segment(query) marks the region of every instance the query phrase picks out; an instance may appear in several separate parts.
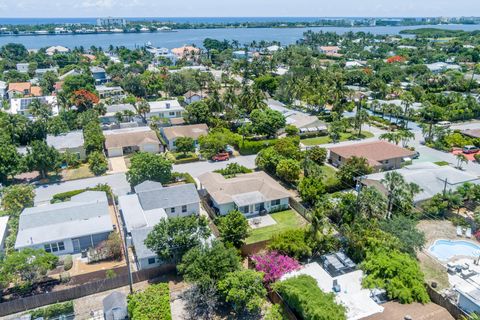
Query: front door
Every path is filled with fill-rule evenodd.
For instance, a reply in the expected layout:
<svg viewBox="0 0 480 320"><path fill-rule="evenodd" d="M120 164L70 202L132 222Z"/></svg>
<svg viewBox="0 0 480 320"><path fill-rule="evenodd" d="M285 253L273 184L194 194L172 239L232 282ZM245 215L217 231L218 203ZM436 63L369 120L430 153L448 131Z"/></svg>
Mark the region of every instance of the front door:
<svg viewBox="0 0 480 320"><path fill-rule="evenodd" d="M78 239L72 239L73 245L73 249L75 253L77 253L81 252L80 240Z"/></svg>

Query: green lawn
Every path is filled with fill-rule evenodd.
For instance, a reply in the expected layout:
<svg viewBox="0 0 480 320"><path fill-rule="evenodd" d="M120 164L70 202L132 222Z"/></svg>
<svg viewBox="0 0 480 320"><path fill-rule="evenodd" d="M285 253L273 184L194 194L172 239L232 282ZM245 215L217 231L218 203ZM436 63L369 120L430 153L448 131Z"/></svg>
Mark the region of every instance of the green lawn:
<svg viewBox="0 0 480 320"><path fill-rule="evenodd" d="M247 244L255 243L260 241L269 240L274 235L289 229L294 229L302 226L306 224L306 221L297 213L293 210L287 210L271 214L272 218L277 222L275 225L254 229L251 230L250 235L246 240Z"/></svg>
<svg viewBox="0 0 480 320"><path fill-rule="evenodd" d="M336 185L338 182L336 175L337 170L330 166L324 165L321 168L323 175L323 183L327 186Z"/></svg>
<svg viewBox="0 0 480 320"><path fill-rule="evenodd" d="M439 166L448 166L449 164L448 162L444 161L438 161L433 163Z"/></svg>
<svg viewBox="0 0 480 320"><path fill-rule="evenodd" d="M82 179L87 178L94 177L94 175L90 170L88 164L82 164L77 168L66 169L62 171L63 181Z"/></svg>
<svg viewBox="0 0 480 320"><path fill-rule="evenodd" d="M325 144L331 143L333 142L329 136L319 136L321 137L316 137L312 138L302 139L301 142L302 143L307 146L311 146ZM339 142L350 140L352 137L352 133L342 133ZM363 139L370 138L374 136L371 132L366 131L362 131L361 139L362 138Z"/></svg>

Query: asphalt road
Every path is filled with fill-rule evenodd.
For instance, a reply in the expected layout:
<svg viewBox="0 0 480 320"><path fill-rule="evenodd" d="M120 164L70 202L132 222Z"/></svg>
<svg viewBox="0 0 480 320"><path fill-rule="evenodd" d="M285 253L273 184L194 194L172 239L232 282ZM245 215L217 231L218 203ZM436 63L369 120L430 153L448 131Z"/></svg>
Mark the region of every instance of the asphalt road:
<svg viewBox="0 0 480 320"><path fill-rule="evenodd" d="M226 167L230 163L237 163L251 169L255 168L255 163L256 155L251 155L247 156L237 156L227 161L218 162L208 161L202 161L183 164L175 165L173 167L173 171L180 172L184 172L189 173L192 177L196 178L204 173L213 171L218 169L222 169Z"/></svg>

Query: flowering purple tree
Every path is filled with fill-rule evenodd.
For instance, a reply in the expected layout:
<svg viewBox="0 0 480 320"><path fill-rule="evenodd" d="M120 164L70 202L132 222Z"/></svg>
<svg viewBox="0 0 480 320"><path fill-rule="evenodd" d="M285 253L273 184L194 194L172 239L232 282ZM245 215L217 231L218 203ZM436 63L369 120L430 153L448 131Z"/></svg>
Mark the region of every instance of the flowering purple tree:
<svg viewBox="0 0 480 320"><path fill-rule="evenodd" d="M282 255L275 251L272 251L265 254L259 255L255 255L251 256L251 257L255 264L255 269L264 273L264 283L272 283L278 280L285 274L292 271L299 269L300 265L298 261L286 255Z"/></svg>

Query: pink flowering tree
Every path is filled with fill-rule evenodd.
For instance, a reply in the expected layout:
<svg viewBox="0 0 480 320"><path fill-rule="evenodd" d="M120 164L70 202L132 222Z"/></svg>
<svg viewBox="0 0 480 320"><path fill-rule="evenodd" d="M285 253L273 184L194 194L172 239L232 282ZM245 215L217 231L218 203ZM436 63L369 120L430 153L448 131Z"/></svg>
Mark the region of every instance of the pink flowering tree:
<svg viewBox="0 0 480 320"><path fill-rule="evenodd" d="M278 280L285 274L292 271L299 269L300 265L298 261L286 255L282 255L275 251L272 251L265 254L259 255L255 255L251 256L252 259L255 265L256 270L264 273L264 283L272 283Z"/></svg>

